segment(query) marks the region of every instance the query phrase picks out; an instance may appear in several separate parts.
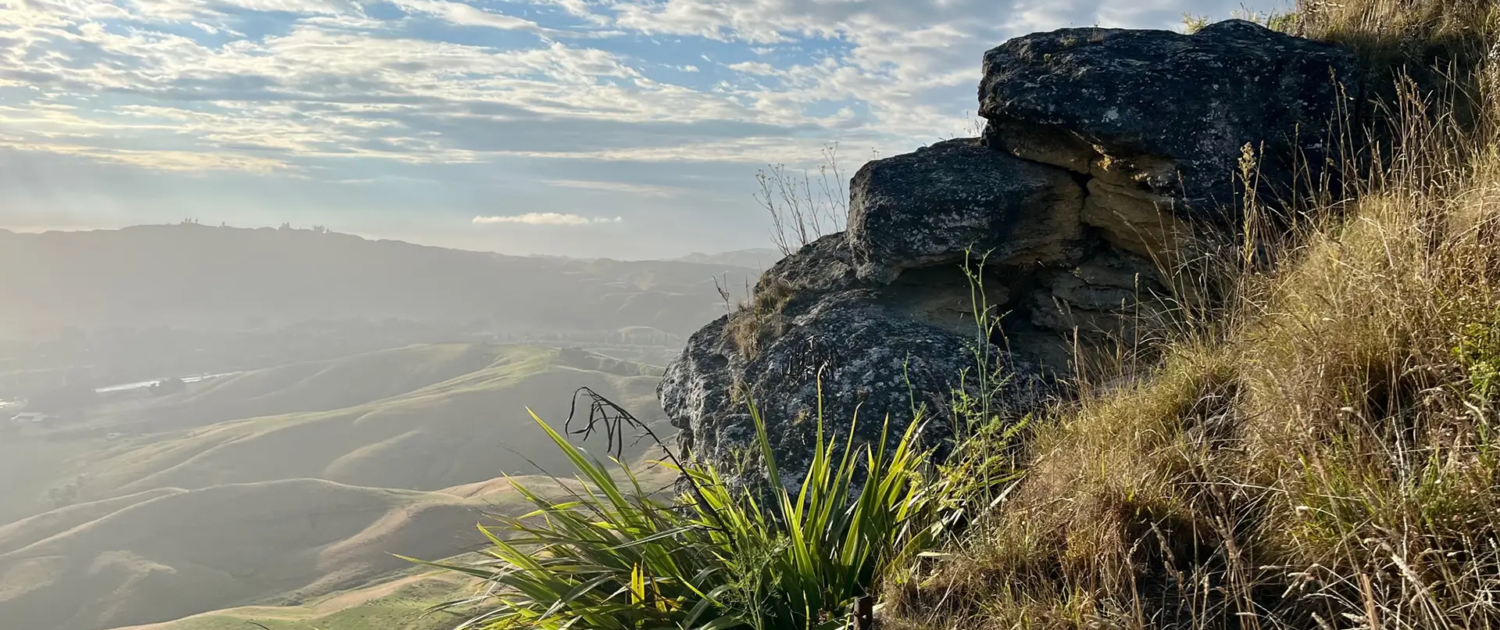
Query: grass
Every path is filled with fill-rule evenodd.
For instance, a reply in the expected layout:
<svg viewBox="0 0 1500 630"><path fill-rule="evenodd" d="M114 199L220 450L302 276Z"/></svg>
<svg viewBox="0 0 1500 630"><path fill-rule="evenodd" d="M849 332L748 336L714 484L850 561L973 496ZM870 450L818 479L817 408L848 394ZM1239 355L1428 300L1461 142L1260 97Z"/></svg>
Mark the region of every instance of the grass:
<svg viewBox="0 0 1500 630"><path fill-rule="evenodd" d="M0 544L0 608L0 619L19 628L112 627L167 620L281 596L312 597L357 585L409 568L406 562L389 554L393 549L426 558L445 558L481 547L485 539L467 527L485 510L503 513L523 513L527 503L511 489L466 499L445 494L353 487L315 480L293 480L154 494L125 504L118 502L74 506L47 524L61 527L45 537L33 527L7 528Z"/></svg>
<svg viewBox="0 0 1500 630"><path fill-rule="evenodd" d="M787 326L784 310L800 289L786 282L776 281L759 288L737 309L730 314L724 332L742 355L749 359L756 357L763 346L784 334Z"/></svg>
<svg viewBox="0 0 1500 630"><path fill-rule="evenodd" d="M1030 438L1027 478L1003 507L950 548L950 560L929 567L919 580L887 592L888 622L894 628L1143 627L1326 628L1500 628L1500 486L1494 424L1500 401L1495 379L1500 356L1500 119L1500 70L1488 54L1496 46L1500 13L1492 3L1369 0L1300 5L1294 21L1305 34L1354 45L1375 76L1409 76L1396 63L1437 64L1441 87L1403 80L1387 101L1376 161L1354 179L1353 197L1307 208L1272 269L1240 268L1229 302L1186 331L1150 349L1161 357L1144 370L1086 377L1081 400L1055 409Z"/></svg>
<svg viewBox="0 0 1500 630"><path fill-rule="evenodd" d="M51 478L81 485L78 503L60 509L30 508L26 492L9 494L5 507L39 513L0 528L0 618L31 629L67 623L105 627L157 621L262 600L292 591L306 598L385 576L408 565L390 552L437 559L481 547L485 539L470 527L483 509L507 513L526 504L499 476L539 472L536 467L566 466L566 459L544 449L547 437L518 429L532 426L520 398L542 397L545 412L565 418L575 388L584 383L632 404L651 399L658 377L643 374L640 367L592 355L525 346L454 344L408 348L250 373L197 387L171 401L153 399L159 410L180 408L183 416L239 409L293 412L79 445L77 459L37 466L39 454L61 460L45 440L19 442L0 452L6 488L43 487ZM319 393L359 382L340 397Z"/></svg>
<svg viewBox="0 0 1500 630"><path fill-rule="evenodd" d="M456 603L487 608L464 628L687 628L713 630L732 628L843 628L850 614L868 616L876 592L893 571L930 546L945 528L943 497L926 484L927 455L915 446L919 422L914 421L891 451L884 436L873 445L823 435L820 419L815 457L799 487L784 483L771 452L764 424L751 405L768 486L740 489L726 485L712 466L671 462L690 489L672 501L659 498L626 469L622 479L540 420L536 422L573 463L584 489L563 500L539 496L518 485L538 508L531 515L503 520L501 527L483 528L494 544L491 563L442 566L492 584L485 596Z"/></svg>
<svg viewBox="0 0 1500 630"><path fill-rule="evenodd" d="M401 395L483 369L516 351L512 348L496 344L450 343L446 344L416 345L324 361L306 362L253 371L211 381L193 390L162 399L151 399L141 413L131 414L128 408L111 415L140 415L159 427L202 426L227 420L339 409Z"/></svg>

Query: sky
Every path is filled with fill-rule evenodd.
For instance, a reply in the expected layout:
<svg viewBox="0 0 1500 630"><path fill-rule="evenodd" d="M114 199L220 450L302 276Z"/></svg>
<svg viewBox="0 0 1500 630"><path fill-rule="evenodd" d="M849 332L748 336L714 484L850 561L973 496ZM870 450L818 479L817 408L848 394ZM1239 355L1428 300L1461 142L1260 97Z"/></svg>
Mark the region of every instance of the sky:
<svg viewBox="0 0 1500 630"><path fill-rule="evenodd" d="M475 250L634 259L770 246L771 223L755 198L757 173L773 163L814 170L832 146L845 180L866 160L903 153L943 139L972 135L982 52L1020 34L1073 26L1180 28L1184 12L1224 19L1236 11L1276 8L1232 0L41 0L0 0L0 228L22 231L112 228L192 219L210 225L324 227L343 232Z"/></svg>

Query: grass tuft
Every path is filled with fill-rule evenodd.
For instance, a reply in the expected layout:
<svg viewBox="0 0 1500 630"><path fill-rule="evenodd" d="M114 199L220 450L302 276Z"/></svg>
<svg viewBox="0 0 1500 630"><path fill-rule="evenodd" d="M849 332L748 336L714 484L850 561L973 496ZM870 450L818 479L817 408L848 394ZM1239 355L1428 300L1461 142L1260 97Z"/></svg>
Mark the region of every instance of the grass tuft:
<svg viewBox="0 0 1500 630"><path fill-rule="evenodd" d="M745 358L752 359L758 355L763 345L785 334L787 323L783 315L785 308L798 293L800 288L785 282L770 282L753 292L753 296L731 314L725 328L725 333Z"/></svg>

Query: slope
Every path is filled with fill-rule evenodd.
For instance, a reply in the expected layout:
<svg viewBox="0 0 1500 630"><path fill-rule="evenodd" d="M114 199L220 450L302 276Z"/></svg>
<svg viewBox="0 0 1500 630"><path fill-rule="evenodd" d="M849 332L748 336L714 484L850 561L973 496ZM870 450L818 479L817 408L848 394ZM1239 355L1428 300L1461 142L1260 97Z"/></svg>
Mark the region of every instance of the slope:
<svg viewBox="0 0 1500 630"><path fill-rule="evenodd" d="M162 497L186 492L174 487L155 490L98 501L67 506L14 522L0 528L0 554L5 554L25 547L50 537L60 532L64 532L130 507Z"/></svg>
<svg viewBox="0 0 1500 630"><path fill-rule="evenodd" d="M471 550L483 540L473 526L482 519L479 508L502 511L517 509L512 492L469 500L443 494L354 487L306 479L226 486L166 494L131 505L0 556L0 618L19 627L38 630L85 630L169 620L222 607L244 604L288 592L301 599L347 588L411 565L389 554L394 551L418 557L440 558Z"/></svg>
<svg viewBox="0 0 1500 630"><path fill-rule="evenodd" d="M480 581L457 573L410 570L391 575L375 583L328 595L317 595L326 591L305 589L300 596L282 598L282 605L263 604L210 611L167 622L156 623L120 630L225 630L252 627L255 623L274 630L306 630L311 627L320 630L438 630L452 627L472 611L461 608L442 613L428 613L437 604L473 597L485 587ZM489 506L485 513L514 511L516 504L512 483L521 483L529 489L546 493L556 487L550 479L532 478L498 479L442 490L440 494L471 499L470 503L481 502ZM646 487L669 487L675 477L670 470L660 466L637 465L633 467L639 481Z"/></svg>
<svg viewBox="0 0 1500 630"><path fill-rule="evenodd" d="M371 404L487 369L528 351L494 343L455 343L411 346L324 361L306 362L253 371L191 385L181 393L160 397L141 392L99 405L73 421L32 427L23 432L8 423L0 423L0 499L0 525L73 501L119 496L113 490L135 472L134 468L115 469L107 486L99 486L90 476L100 461L147 447L159 441L183 437L181 431L237 419L324 412ZM642 366L572 351L566 359L559 353L556 363L616 375L642 375ZM560 404L563 394L547 391L544 402ZM613 396L617 390L603 389Z"/></svg>
<svg viewBox="0 0 1500 630"><path fill-rule="evenodd" d="M120 424L136 424L131 429L138 431L156 431L187 426L202 426L233 419L340 409L400 395L488 367L506 351L504 345L455 343L411 346L324 361L307 362L247 372L230 377L208 381L203 385L177 394L143 400L108 413Z"/></svg>
<svg viewBox="0 0 1500 630"><path fill-rule="evenodd" d="M488 480L506 474L531 474L543 469L566 469L528 415L528 406L559 428L571 412L575 389L587 386L652 420L661 416L654 398L656 378L639 366L586 353L525 346L506 346L495 352L494 360L488 367L398 396L333 410L251 418L206 426L154 442L123 444L87 466L84 497L103 498L161 488L201 489L217 485L314 477L358 486L433 490Z"/></svg>
<svg viewBox="0 0 1500 630"><path fill-rule="evenodd" d="M294 591L304 595L324 594L409 566L391 550L432 558L454 555L483 541L473 524L482 518L476 507L488 504L505 510L502 502L461 500L458 496L348 486L319 480L287 480L166 493L0 555L0 620L38 630L86 630L170 619Z"/></svg>
<svg viewBox="0 0 1500 630"><path fill-rule="evenodd" d="M453 574L429 573L410 576L377 585L341 593L304 605L279 607L255 606L213 611L170 622L123 628L117 630L243 630L259 624L272 630L306 630L310 627L322 630L440 630L452 627L456 622L452 614L426 613L431 606L473 593L474 584Z"/></svg>

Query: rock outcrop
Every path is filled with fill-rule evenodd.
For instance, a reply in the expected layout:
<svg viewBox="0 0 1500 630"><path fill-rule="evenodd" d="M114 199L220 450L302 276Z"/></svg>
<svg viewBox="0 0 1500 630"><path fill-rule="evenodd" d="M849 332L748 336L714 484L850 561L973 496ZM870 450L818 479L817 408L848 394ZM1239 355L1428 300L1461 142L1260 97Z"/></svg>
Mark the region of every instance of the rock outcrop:
<svg viewBox="0 0 1500 630"><path fill-rule="evenodd" d="M749 304L694 334L681 358L669 367L658 394L694 456L722 464L740 461L754 434L747 403L753 399L769 427L775 454L793 482L809 458L819 406L829 432L876 440L887 416L897 436L919 407L929 421L926 436L941 445L955 425L949 405L966 369L965 386L974 386L977 356L1004 377L997 412L1021 415L1046 396L1048 376L1067 370L1074 348L1130 339L1168 321L1171 283L1159 271L1192 244L1232 235L1241 186L1235 176L1248 145L1260 165L1261 198L1293 190L1299 180L1321 177L1330 130L1353 92L1354 60L1341 49L1277 33L1247 22L1227 21L1188 35L1162 31L1071 29L1016 38L985 54L980 113L989 121L982 138L951 140L865 165L852 179L847 231L818 239L764 273ZM987 336L973 317L986 306L1001 324Z"/></svg>
<svg viewBox="0 0 1500 630"><path fill-rule="evenodd" d="M1347 94L1359 94L1353 57L1335 46L1287 36L1246 21L1232 20L1210 25L1191 35L1159 31L1080 28L1014 38L984 55L979 114L988 121L984 136L989 146L1093 178L1090 197L1122 195L1164 203L1177 213L1215 214L1236 208L1235 178L1244 146L1255 150L1260 182L1272 192L1288 192L1298 174L1311 177L1327 157L1339 114L1348 108Z"/></svg>
<svg viewBox="0 0 1500 630"><path fill-rule="evenodd" d="M1066 246L1078 239L1085 192L1067 172L991 150L972 140L950 140L911 153L876 161L859 170L852 180L847 229L849 244L857 256L859 276L884 284L894 281L905 270L955 262L967 248L990 253L990 263L1011 265L1058 264L1067 260Z"/></svg>

